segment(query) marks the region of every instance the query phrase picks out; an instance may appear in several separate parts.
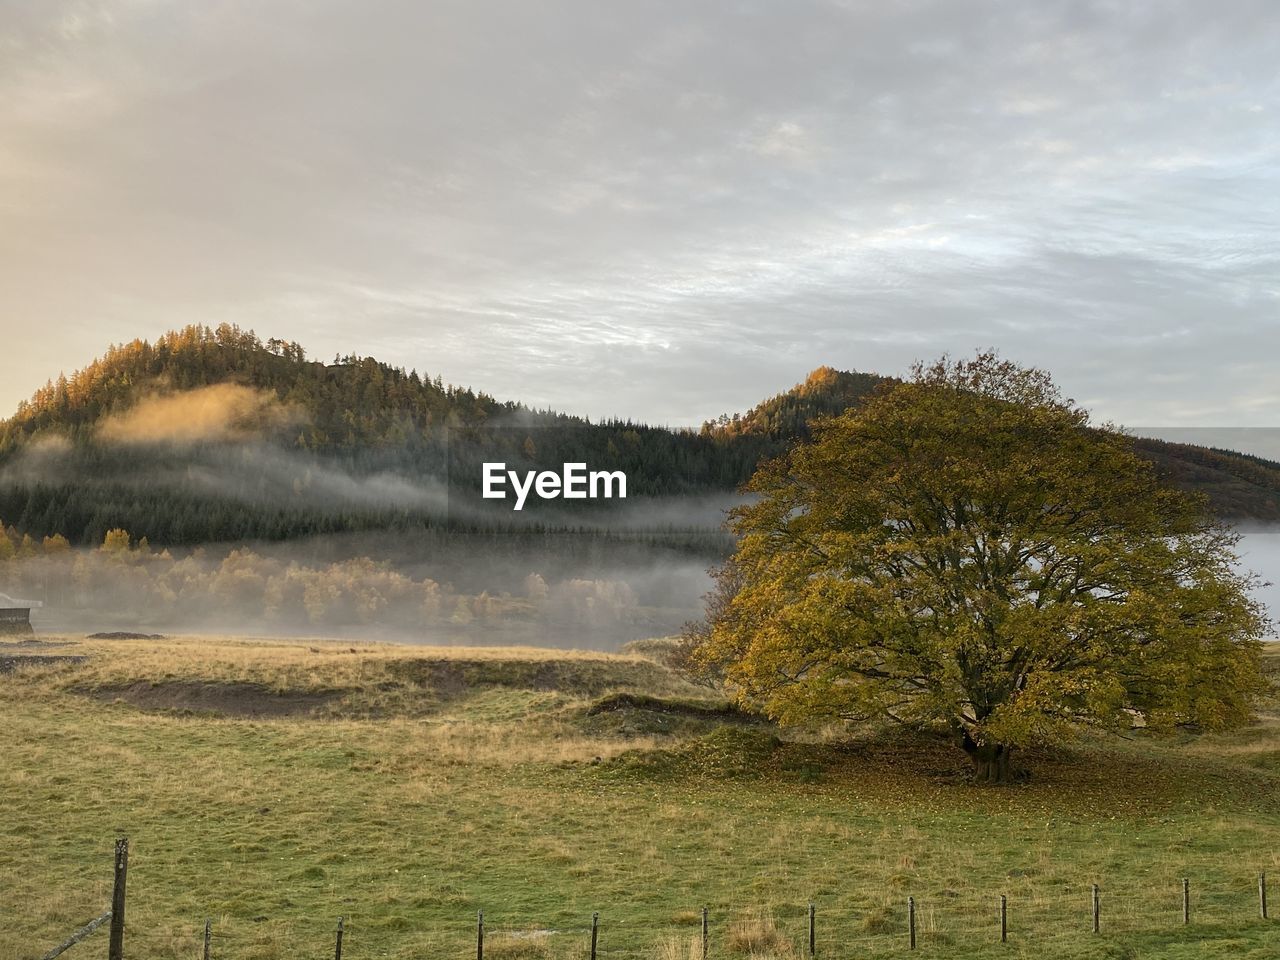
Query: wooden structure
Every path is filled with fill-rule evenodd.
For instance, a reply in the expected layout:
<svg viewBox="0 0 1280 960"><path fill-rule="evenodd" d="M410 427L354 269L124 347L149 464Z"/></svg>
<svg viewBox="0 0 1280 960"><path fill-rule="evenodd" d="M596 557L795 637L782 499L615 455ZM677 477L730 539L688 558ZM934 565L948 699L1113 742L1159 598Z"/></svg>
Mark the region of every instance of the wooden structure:
<svg viewBox="0 0 1280 960"><path fill-rule="evenodd" d="M4 594L0 594L0 635L30 635L34 633L30 618L30 613L33 606L40 606L35 602L16 600Z"/></svg>

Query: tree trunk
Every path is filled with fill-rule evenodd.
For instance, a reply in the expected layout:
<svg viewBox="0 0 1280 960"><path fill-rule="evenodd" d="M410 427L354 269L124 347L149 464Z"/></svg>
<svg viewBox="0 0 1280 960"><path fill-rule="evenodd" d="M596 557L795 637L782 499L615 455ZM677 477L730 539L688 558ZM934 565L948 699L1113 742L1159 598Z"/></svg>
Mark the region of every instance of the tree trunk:
<svg viewBox="0 0 1280 960"><path fill-rule="evenodd" d="M966 731L963 736L962 747L969 756L973 765L975 781L980 783L1001 784L1011 782L1010 761L1012 747L1004 744L986 743L980 744L974 741Z"/></svg>

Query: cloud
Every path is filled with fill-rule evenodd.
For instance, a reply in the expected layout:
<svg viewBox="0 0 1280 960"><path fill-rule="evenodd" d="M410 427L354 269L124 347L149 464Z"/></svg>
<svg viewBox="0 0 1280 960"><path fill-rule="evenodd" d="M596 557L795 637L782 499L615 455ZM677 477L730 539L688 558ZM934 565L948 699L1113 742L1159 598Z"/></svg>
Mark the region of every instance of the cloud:
<svg viewBox="0 0 1280 960"><path fill-rule="evenodd" d="M1263 356L1276 337L1280 146L1274 56L1280 25L1264 0L1225 4L1209 19L1193 0L1124 4L926 0L897 4L805 0L784 4L462 2L294 5L266 17L260 5L103 1L15 5L0 44L0 301L8 336L0 370L9 406L57 370L84 364L108 342L157 333L180 322L230 320L306 344L319 355L360 351L506 396L584 413L692 424L791 385L819 363L899 373L914 359L994 344L1013 358L1050 367L1068 391L1119 421L1267 424L1280 414ZM1175 397L1146 377L1176 371L1190 377Z"/></svg>

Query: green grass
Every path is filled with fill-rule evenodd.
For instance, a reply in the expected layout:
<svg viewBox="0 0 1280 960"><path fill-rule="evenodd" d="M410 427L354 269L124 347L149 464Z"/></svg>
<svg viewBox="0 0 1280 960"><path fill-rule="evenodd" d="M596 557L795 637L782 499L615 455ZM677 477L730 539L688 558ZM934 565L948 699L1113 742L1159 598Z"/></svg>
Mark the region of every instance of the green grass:
<svg viewBox="0 0 1280 960"><path fill-rule="evenodd" d="M633 722L601 725L586 706L619 689L689 702L700 694L659 668L628 658L555 659L543 654L490 652L461 688L438 663L467 655L399 648L251 647L210 641L186 644L83 644L91 662L0 677L0 715L7 742L0 786L0 957L36 957L108 905L112 839L131 837L127 957L197 957L203 921L213 917L215 957L271 960L329 953L336 917L347 916L345 957L458 958L473 956L475 911L485 911L490 958L584 957L592 911L600 911L602 958L688 958L703 904L711 911L713 957L745 957L752 942L776 956L801 955L809 899L817 903L820 956L889 956L906 950L906 900L916 897L921 955L955 957L1270 957L1280 945L1280 927L1257 920L1256 874L1280 868L1280 725L1273 714L1238 734L1156 743L1107 739L1033 757L1031 783L1002 789L972 787L963 778L963 758L932 742L900 738L845 741L681 714L669 728L657 703L640 700ZM129 678L157 683L201 677L284 689L344 691L316 715L259 720L149 712L80 693ZM996 900L1009 896L1011 944L996 944ZM1103 887L1103 933L1090 933L1089 885ZM1181 877L1192 878L1193 924L1181 926ZM103 930L66 956L86 956L106 949Z"/></svg>

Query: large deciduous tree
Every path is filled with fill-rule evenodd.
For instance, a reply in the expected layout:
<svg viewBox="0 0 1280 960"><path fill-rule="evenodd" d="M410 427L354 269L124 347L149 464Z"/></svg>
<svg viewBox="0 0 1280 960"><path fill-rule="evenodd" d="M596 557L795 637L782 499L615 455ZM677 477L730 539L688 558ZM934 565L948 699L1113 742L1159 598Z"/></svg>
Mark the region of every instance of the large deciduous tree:
<svg viewBox="0 0 1280 960"><path fill-rule="evenodd" d="M1057 739L1077 725L1220 728L1244 722L1261 684L1260 644L1268 625L1261 606L1249 596L1251 578L1237 572L1236 534L1209 517L1202 501L1164 485L1119 431L1090 425L1088 414L1060 396L1047 375L988 355L916 367L912 379L880 392L861 407L816 424L813 440L761 468L749 484L754 500L735 511L731 523L739 539L699 644L698 658L719 668L740 693L782 721L885 718L947 733L970 755L979 781L1006 781L1013 747Z"/></svg>

